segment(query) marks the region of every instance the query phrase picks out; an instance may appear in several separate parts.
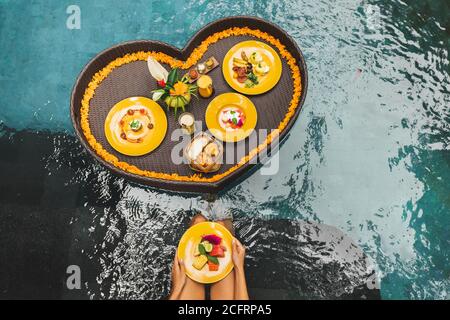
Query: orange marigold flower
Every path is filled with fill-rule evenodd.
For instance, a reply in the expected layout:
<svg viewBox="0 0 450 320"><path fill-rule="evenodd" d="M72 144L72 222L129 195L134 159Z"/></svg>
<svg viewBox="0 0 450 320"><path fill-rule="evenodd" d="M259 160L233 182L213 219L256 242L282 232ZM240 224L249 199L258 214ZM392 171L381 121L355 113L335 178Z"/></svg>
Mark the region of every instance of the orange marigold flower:
<svg viewBox="0 0 450 320"><path fill-rule="evenodd" d="M177 96L185 95L188 91L188 85L180 81L178 81L178 82L174 84L173 89L170 89L170 95Z"/></svg>

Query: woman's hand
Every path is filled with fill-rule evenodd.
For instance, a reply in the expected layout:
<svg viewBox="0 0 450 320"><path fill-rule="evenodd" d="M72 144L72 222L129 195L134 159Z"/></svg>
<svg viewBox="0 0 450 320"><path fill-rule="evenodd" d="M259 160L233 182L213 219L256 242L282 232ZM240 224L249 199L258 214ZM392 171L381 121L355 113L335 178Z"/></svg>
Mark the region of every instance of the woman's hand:
<svg viewBox="0 0 450 320"><path fill-rule="evenodd" d="M172 270L172 287L170 297L170 299L177 299L178 296L181 292L186 282L186 277L184 261L178 258L178 254L176 250L173 263Z"/></svg>
<svg viewBox="0 0 450 320"><path fill-rule="evenodd" d="M235 282L235 300L249 300L249 296L248 294L246 282L244 269L245 253L245 247L234 237L232 247L232 258L235 268L236 281Z"/></svg>
<svg viewBox="0 0 450 320"><path fill-rule="evenodd" d="M242 271L243 271L244 267L245 257L245 247L235 238L233 238L232 247L232 260L236 269Z"/></svg>

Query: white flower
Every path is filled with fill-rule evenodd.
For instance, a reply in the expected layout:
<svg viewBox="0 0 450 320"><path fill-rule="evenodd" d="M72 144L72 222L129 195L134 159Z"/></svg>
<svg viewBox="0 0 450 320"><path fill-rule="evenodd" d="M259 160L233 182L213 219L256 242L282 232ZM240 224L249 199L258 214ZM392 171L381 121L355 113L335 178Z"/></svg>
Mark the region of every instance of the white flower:
<svg viewBox="0 0 450 320"><path fill-rule="evenodd" d="M157 81L164 80L164 82L167 82L168 75L168 71L158 62L153 58L154 57L149 56L147 62L148 68L152 77L156 79Z"/></svg>
<svg viewBox="0 0 450 320"><path fill-rule="evenodd" d="M165 93L164 90L156 90L158 91L154 91L152 96L152 100L157 101L161 98L161 96Z"/></svg>

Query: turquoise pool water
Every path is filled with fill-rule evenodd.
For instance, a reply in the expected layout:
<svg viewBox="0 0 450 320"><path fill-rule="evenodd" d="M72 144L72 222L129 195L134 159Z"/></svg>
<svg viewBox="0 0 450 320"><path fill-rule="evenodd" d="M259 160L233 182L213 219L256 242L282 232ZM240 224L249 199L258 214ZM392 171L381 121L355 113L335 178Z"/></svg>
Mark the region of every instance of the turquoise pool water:
<svg viewBox="0 0 450 320"><path fill-rule="evenodd" d="M148 292L166 290L167 281L158 280L165 267L159 256L170 251L156 232L168 223L180 224L190 217L186 209L203 205L198 200L151 190L115 178L87 157L78 157L81 150L72 137L73 131L69 116L69 98L72 86L82 67L98 52L116 43L134 39L157 39L180 47L203 25L218 18L233 15L256 15L278 24L294 37L306 56L311 84L304 109L281 150L279 174L269 177L256 173L220 197L218 210L238 213L246 219L297 219L318 222L337 227L354 240L371 260L381 283L382 298L421 299L444 299L450 296L450 86L449 74L450 6L447 0L425 1L249 1L94 1L16 1L0 0L0 88L1 158L3 165L21 161L33 147L32 141L12 157L4 152L14 143L21 144L13 137L25 129L27 136L44 132L50 139L52 151L37 160L43 171L35 176L33 169L24 165L23 170L31 173L15 177L24 181L45 181L39 194L19 188L10 198L2 197L0 213L5 224L16 209L37 208L44 203L62 215L38 221L56 225L49 232L61 236L69 251L64 253L66 260L73 256L95 262L91 277L95 282L86 293L93 298L130 297L126 292L140 292L135 297L159 297ZM81 11L81 29L70 30L66 26L66 7L77 4ZM58 198L58 183L69 195L73 186L88 185L95 191L71 198ZM15 237L25 236L36 217L31 214L13 224ZM4 172L0 186L7 195L14 183ZM138 275L132 272L148 262L152 272ZM72 234L71 242L57 232L59 222L62 229ZM73 175L65 175L62 167L85 168L90 169L73 169ZM21 199L19 194L32 194L36 202ZM248 241L249 253L258 244Z"/></svg>

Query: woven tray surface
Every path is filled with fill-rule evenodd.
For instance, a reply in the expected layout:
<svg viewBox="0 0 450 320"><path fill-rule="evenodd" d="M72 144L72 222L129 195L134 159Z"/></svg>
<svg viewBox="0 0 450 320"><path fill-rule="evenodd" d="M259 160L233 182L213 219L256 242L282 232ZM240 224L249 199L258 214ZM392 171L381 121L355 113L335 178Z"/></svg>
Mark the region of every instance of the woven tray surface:
<svg viewBox="0 0 450 320"><path fill-rule="evenodd" d="M180 142L171 140L171 133L179 127L172 110L166 112L168 123L168 130L163 142L156 150L144 156L134 157L124 155L114 150L107 142L104 131L104 122L111 108L118 102L126 98L134 96L141 96L151 98L151 91L157 88L155 80L151 77L145 61L135 61L123 65L114 69L100 84L95 91L95 96L90 100L89 121L91 131L95 138L108 152L121 160L144 170L165 173L173 173L183 176L191 176L195 173L185 164L174 164L171 158L173 147ZM273 89L261 95L249 96L257 109L258 115L255 136L259 129L276 129L287 113L293 93L293 82L290 69L285 60L280 56L283 66L283 71L279 82ZM222 72L222 64L207 74L212 77L215 91L213 97L206 99L193 97L186 110L194 114L196 120L203 123L203 130L207 130L205 122L205 111L210 101L219 94L234 91L225 81ZM98 57L97 61L92 61L84 71L91 74L119 56L139 51L154 51L165 44L142 41L127 43L118 46L110 53L104 54ZM210 45L201 60L213 56L221 63L228 50L239 42L247 40L266 41L250 36L231 36ZM176 182L173 186L169 180L153 183L157 180L144 177L140 178L116 168L116 173L135 177L139 182L169 189L182 189L182 185L189 186L195 186L196 182ZM79 128L79 113L80 105L75 104L79 99L72 98L72 114L77 133L86 147L90 149L82 132ZM234 152L234 164L223 164L218 172L201 175L208 177L225 172L245 155ZM90 77L80 77L74 89L74 95L82 95L86 87ZM210 183L212 190L208 190L208 183L197 183L202 185L199 189L194 188L188 191L211 191L223 187L223 183ZM249 151L249 138L234 144L239 150L245 145L246 155ZM303 97L306 92L306 71L301 68L302 77ZM169 54L177 49L167 46L165 53ZM230 173L230 176L242 174L242 170ZM224 147L225 158L229 160L230 156ZM212 27L210 33L217 32ZM289 43L283 43L289 49ZM169 70L170 66L162 64ZM291 46L296 52L298 48ZM185 54L190 55L186 48ZM289 121L294 122L296 117ZM252 165L247 163L244 167ZM160 103L165 110L165 105Z"/></svg>

